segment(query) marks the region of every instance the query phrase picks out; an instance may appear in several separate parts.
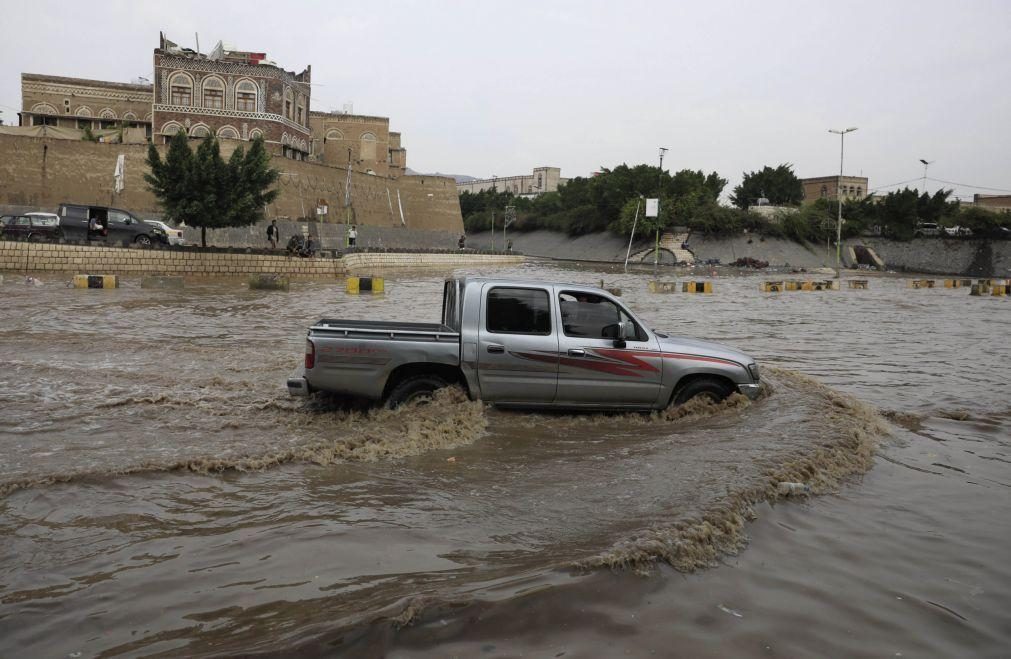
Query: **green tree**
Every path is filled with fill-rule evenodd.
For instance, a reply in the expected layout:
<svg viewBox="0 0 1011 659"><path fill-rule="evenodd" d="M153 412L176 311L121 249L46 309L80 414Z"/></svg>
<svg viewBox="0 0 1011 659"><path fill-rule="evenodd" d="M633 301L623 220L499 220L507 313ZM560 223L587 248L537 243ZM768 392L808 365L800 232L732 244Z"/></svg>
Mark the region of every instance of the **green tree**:
<svg viewBox="0 0 1011 659"><path fill-rule="evenodd" d="M250 225L263 219L265 207L276 198L279 191L272 189L280 174L269 166L270 157L265 148L262 138L255 138L248 151L241 147L237 148L227 162L221 158L219 142L213 137L205 138L195 153L191 150L187 136L181 130L172 138L164 161L153 144L149 145L147 160L150 171L144 176L149 188L161 204L167 217L174 221L201 228L201 244L206 247L206 229Z"/></svg>
<svg viewBox="0 0 1011 659"><path fill-rule="evenodd" d="M797 205L803 200L803 187L800 180L794 173L791 164L782 164L775 168L765 166L762 170L744 173L742 183L734 188L730 201L739 208L746 209L755 204L757 199L766 198L774 205Z"/></svg>

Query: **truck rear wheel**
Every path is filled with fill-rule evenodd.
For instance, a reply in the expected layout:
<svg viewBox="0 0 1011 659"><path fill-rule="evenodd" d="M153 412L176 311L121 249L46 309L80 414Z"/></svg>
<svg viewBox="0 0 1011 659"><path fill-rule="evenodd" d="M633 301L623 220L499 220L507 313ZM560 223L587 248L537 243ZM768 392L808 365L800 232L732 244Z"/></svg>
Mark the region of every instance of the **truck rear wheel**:
<svg viewBox="0 0 1011 659"><path fill-rule="evenodd" d="M707 398L713 402L719 402L725 399L734 392L726 382L716 378L706 377L700 377L691 381L684 386L676 393L672 402L675 405L680 405L685 403L693 398L702 396Z"/></svg>
<svg viewBox="0 0 1011 659"><path fill-rule="evenodd" d="M434 392L438 389L445 387L449 384L440 377L433 375L417 375L406 378L393 387L388 396L385 405L387 409L395 409L407 403L420 403L430 401Z"/></svg>

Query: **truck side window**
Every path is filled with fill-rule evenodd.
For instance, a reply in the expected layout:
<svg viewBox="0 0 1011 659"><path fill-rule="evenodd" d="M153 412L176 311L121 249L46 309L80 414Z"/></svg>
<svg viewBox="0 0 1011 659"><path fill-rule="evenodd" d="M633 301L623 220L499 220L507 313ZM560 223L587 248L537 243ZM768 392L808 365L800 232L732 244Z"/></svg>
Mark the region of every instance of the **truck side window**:
<svg viewBox="0 0 1011 659"><path fill-rule="evenodd" d="M608 299L593 294L575 291L559 293L559 301L563 331L566 336L602 339L618 339L618 322L632 320L621 308ZM645 335L636 323L636 340L645 340Z"/></svg>
<svg viewBox="0 0 1011 659"><path fill-rule="evenodd" d="M486 324L488 332L497 333L551 335L550 305L547 291L539 289L509 288L494 288L488 294Z"/></svg>

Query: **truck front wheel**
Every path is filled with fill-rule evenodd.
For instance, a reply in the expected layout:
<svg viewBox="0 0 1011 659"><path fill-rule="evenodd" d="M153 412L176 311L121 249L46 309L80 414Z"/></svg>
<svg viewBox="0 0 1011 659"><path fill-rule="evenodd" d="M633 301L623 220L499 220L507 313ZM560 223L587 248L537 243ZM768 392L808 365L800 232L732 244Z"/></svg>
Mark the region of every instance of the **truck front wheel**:
<svg viewBox="0 0 1011 659"><path fill-rule="evenodd" d="M393 387L386 400L385 405L387 409L395 409L407 403L420 403L430 401L434 392L438 389L445 387L449 384L440 377L433 375L417 375L406 378Z"/></svg>
<svg viewBox="0 0 1011 659"><path fill-rule="evenodd" d="M713 402L719 402L723 400L733 393L733 389L724 381L720 379L712 377L699 377L692 380L678 391L673 398L674 405L680 405L695 397L704 397Z"/></svg>

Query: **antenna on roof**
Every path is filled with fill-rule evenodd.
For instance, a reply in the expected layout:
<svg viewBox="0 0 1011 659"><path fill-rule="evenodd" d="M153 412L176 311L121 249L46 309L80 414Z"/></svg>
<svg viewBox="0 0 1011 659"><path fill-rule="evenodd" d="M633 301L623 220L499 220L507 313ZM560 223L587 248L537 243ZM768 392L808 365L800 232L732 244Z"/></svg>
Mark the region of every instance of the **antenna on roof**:
<svg viewBox="0 0 1011 659"><path fill-rule="evenodd" d="M200 55L199 37L198 33L195 32L196 44L196 55Z"/></svg>

